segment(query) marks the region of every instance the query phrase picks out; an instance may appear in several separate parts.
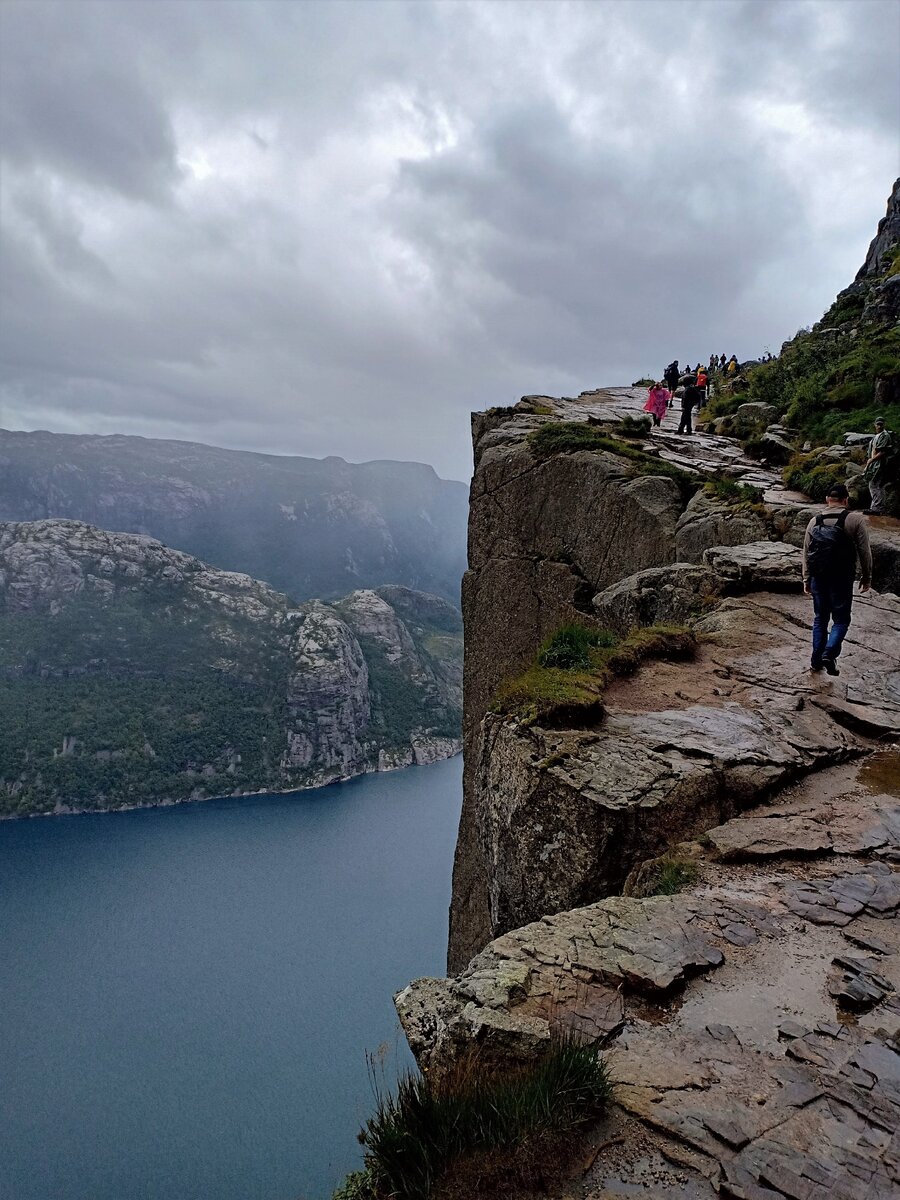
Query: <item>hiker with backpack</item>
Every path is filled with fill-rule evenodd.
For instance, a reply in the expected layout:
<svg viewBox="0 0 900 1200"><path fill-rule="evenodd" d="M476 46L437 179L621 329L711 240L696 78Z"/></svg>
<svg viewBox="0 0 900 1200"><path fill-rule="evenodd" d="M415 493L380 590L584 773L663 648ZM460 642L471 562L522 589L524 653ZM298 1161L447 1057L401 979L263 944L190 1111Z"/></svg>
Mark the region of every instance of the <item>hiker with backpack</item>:
<svg viewBox="0 0 900 1200"><path fill-rule="evenodd" d="M697 386L696 376L692 374L683 377L682 381L684 385L681 403L681 419L676 433L693 435L692 422L692 410L695 405L699 405L702 400L702 393Z"/></svg>
<svg viewBox="0 0 900 1200"><path fill-rule="evenodd" d="M889 477L897 451L894 434L886 428L884 418L878 417L874 423L876 433L869 443L868 456L864 471L864 477L871 496L871 506L864 511L871 515L887 515L887 505L886 488L892 481Z"/></svg>
<svg viewBox="0 0 900 1200"><path fill-rule="evenodd" d="M663 379L668 390L673 397L675 390L678 386L679 378L679 369L678 360L674 360L666 368L663 374ZM670 396L670 405L673 402Z"/></svg>
<svg viewBox="0 0 900 1200"><path fill-rule="evenodd" d="M837 660L851 621L853 586L858 559L860 570L860 593L868 591L871 585L872 558L867 525L862 513L849 510L849 492L844 484L834 484L826 495L827 509L810 520L804 537L802 563L804 593L813 597L814 610L810 671L817 672L824 668L829 675L838 676Z"/></svg>
<svg viewBox="0 0 900 1200"><path fill-rule="evenodd" d="M708 377L706 372L702 365L698 365L696 384L702 395L703 402L708 401Z"/></svg>

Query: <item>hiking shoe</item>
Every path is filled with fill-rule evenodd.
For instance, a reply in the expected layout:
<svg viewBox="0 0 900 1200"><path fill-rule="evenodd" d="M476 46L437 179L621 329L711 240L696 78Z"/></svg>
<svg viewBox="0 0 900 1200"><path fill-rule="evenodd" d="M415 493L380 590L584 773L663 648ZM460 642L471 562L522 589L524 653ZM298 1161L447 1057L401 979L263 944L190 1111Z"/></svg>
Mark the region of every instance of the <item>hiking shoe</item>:
<svg viewBox="0 0 900 1200"><path fill-rule="evenodd" d="M834 659L833 658L823 657L822 665L827 673L831 676L838 676L840 672Z"/></svg>
<svg viewBox="0 0 900 1200"><path fill-rule="evenodd" d="M809 668L810 672L819 673L823 668L821 662L811 661Z"/></svg>

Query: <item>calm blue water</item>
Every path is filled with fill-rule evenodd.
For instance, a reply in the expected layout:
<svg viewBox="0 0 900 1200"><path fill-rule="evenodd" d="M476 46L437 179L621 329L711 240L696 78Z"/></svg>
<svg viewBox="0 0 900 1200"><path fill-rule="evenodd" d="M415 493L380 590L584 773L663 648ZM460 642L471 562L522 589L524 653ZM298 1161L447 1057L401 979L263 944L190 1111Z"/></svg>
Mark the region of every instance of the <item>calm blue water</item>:
<svg viewBox="0 0 900 1200"><path fill-rule="evenodd" d="M444 973L451 862L460 805L461 759L290 796L268 796L117 814L0 823L0 1198L7 1200L321 1200L360 1159L355 1133L373 1105L364 1053L388 1042L394 1066L408 1055L391 1003L392 993L418 975Z"/></svg>

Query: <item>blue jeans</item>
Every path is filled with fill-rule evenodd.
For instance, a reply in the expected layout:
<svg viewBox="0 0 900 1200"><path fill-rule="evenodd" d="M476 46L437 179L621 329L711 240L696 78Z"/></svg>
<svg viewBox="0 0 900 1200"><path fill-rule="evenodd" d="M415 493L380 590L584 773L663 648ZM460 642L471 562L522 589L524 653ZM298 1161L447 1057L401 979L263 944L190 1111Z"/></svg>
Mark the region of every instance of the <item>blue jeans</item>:
<svg viewBox="0 0 900 1200"><path fill-rule="evenodd" d="M823 658L837 659L851 621L853 577L844 575L839 577L823 576L810 578L810 584L814 605L814 618L812 636L812 665L820 665ZM829 620L833 624L829 633Z"/></svg>

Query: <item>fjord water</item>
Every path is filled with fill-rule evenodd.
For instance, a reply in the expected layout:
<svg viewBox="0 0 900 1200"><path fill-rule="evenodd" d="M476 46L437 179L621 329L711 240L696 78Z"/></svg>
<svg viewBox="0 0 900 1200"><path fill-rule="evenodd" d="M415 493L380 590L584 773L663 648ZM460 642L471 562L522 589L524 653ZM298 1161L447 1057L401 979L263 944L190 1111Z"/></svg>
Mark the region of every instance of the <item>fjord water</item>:
<svg viewBox="0 0 900 1200"><path fill-rule="evenodd" d="M451 863L461 799L460 758L300 794L233 799L125 813L39 819L0 823L0 1197L11 1200L321 1200L361 1158L355 1135L373 1103L364 1054L388 1042L389 1072L409 1060L391 1003L392 993L418 975L444 974Z"/></svg>

